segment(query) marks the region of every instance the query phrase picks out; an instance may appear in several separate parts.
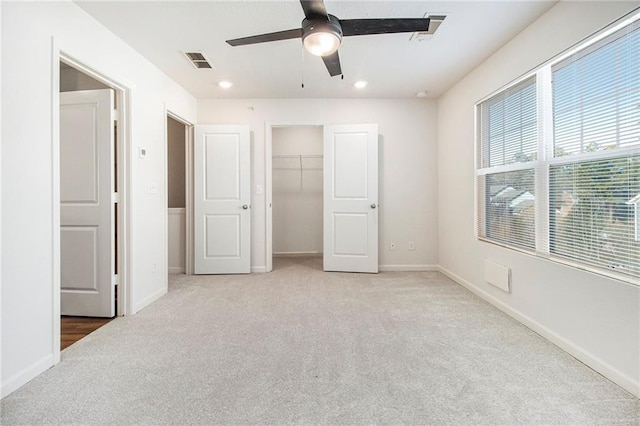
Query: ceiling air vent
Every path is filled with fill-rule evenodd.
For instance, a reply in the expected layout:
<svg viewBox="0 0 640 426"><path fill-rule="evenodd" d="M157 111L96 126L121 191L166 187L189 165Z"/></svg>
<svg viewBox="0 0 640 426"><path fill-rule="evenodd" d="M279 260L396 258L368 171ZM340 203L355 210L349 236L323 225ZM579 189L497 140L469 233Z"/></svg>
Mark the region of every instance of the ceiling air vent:
<svg viewBox="0 0 640 426"><path fill-rule="evenodd" d="M213 67L203 53L199 52L183 52L187 58L196 69L213 69Z"/></svg>
<svg viewBox="0 0 640 426"><path fill-rule="evenodd" d="M424 17L430 18L429 29L428 31L419 32L415 32L410 36L410 41L423 41L432 38L434 34L438 29L445 19L447 17L444 15L431 15L427 13Z"/></svg>

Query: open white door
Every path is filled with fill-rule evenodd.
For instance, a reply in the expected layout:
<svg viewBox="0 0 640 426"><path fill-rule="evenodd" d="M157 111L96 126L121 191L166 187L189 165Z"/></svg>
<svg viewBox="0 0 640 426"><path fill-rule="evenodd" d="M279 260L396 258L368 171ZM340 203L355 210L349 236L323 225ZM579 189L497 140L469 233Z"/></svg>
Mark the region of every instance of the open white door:
<svg viewBox="0 0 640 426"><path fill-rule="evenodd" d="M114 130L112 117L114 94L111 89L60 93L60 209L61 315L111 317L115 315L114 281L115 267L115 213L113 201L114 179Z"/></svg>
<svg viewBox="0 0 640 426"><path fill-rule="evenodd" d="M378 133L376 124L364 124L362 125L325 125L324 130L324 271L362 272L378 273Z"/></svg>
<svg viewBox="0 0 640 426"><path fill-rule="evenodd" d="M250 207L250 147L248 126L212 125L197 125L195 129L194 152L194 239L195 248L194 269L195 274L225 274L250 272L250 226L251 220Z"/></svg>

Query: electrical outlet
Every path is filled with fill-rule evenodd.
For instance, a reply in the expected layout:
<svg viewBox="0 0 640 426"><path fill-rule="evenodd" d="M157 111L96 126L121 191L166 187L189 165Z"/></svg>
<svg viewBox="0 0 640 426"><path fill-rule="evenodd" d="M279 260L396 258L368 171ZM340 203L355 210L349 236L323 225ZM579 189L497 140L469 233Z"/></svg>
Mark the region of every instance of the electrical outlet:
<svg viewBox="0 0 640 426"><path fill-rule="evenodd" d="M394 242L390 242L389 245L389 250L392 251L396 250L396 243Z"/></svg>
<svg viewBox="0 0 640 426"><path fill-rule="evenodd" d="M415 249L415 245L414 241L409 241L408 245L408 249L411 251L414 251Z"/></svg>
<svg viewBox="0 0 640 426"><path fill-rule="evenodd" d="M157 271L157 263L154 262L152 266L152 273L156 273Z"/></svg>

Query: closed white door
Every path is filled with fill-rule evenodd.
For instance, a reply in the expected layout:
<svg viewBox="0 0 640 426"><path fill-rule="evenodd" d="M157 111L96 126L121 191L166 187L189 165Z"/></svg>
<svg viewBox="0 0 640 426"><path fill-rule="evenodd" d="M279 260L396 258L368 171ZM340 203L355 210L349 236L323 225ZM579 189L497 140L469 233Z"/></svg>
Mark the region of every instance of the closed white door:
<svg viewBox="0 0 640 426"><path fill-rule="evenodd" d="M324 271L361 272L378 273L378 133L376 124L364 124L362 125L325 125L324 130Z"/></svg>
<svg viewBox="0 0 640 426"><path fill-rule="evenodd" d="M249 131L247 126L211 125L200 125L195 127L194 156L194 235L195 250L194 269L196 274L229 274L250 272L250 226L251 222L250 187L250 152Z"/></svg>
<svg viewBox="0 0 640 426"><path fill-rule="evenodd" d="M60 213L61 311L62 315L109 317L115 316L114 278L115 268L115 217L113 200L114 182L114 129L112 116L114 95L111 89L60 93Z"/></svg>

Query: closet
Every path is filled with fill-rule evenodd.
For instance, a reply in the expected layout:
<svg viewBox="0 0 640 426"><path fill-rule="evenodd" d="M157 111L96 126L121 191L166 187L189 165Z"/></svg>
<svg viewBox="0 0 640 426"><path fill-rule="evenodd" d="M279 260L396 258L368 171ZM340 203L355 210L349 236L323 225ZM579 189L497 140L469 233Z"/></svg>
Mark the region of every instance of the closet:
<svg viewBox="0 0 640 426"><path fill-rule="evenodd" d="M297 126L295 127L274 127L272 135L273 250L273 257L296 256L322 256L323 247L323 126Z"/></svg>

